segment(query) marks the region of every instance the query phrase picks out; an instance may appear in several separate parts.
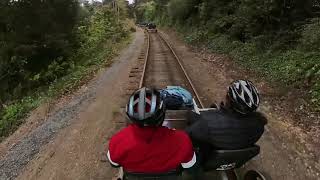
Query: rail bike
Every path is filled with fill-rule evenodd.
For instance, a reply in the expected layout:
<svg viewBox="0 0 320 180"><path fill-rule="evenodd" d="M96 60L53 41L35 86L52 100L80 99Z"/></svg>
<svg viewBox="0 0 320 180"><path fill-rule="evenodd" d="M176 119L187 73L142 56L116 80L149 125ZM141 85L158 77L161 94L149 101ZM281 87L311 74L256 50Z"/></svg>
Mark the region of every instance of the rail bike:
<svg viewBox="0 0 320 180"><path fill-rule="evenodd" d="M207 162L201 165L202 173L205 174L201 180L267 180L265 176L261 173L257 171L253 170L249 170L244 173L237 173L237 170L242 167L253 158L260 153L260 147L257 145L249 148L244 149L232 150L214 150L211 154L210 158L205 161ZM163 125L171 128L184 130L188 126L188 122L186 117L191 113L198 115L207 111L215 111L217 108L199 108L195 100L193 99L194 104L192 109L167 110L165 119ZM130 172L124 172L122 168L120 168L118 175L116 179L119 180L174 180L191 179L184 175L183 171L174 171L162 174L146 174Z"/></svg>

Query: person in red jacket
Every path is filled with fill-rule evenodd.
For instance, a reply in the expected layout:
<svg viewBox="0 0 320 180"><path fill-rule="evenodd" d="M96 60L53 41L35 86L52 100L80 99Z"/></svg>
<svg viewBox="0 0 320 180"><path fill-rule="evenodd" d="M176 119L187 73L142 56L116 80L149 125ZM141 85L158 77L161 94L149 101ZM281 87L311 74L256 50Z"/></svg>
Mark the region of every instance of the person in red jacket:
<svg viewBox="0 0 320 180"><path fill-rule="evenodd" d="M142 88L133 93L133 94L130 98L126 108L126 112L128 117L133 123L113 136L109 142L109 149L107 153L108 159L112 166L117 167L121 166L126 174L143 174L147 175L164 174L170 172L179 172L180 167L187 169L193 167L196 163L196 156L189 136L183 131L170 129L166 127L162 126L165 116L165 109L164 104L160 97L160 92L154 89Z"/></svg>

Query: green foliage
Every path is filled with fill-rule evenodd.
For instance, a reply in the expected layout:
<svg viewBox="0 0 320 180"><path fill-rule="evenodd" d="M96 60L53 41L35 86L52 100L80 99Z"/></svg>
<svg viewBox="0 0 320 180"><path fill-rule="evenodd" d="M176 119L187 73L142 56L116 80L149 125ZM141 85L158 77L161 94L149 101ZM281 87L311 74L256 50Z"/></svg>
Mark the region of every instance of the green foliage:
<svg viewBox="0 0 320 180"><path fill-rule="evenodd" d="M171 0L168 4L168 14L171 19L172 22L182 23L187 19L190 17L191 13L195 7L194 8L195 3L194 0Z"/></svg>
<svg viewBox="0 0 320 180"><path fill-rule="evenodd" d="M0 140L12 132L23 122L22 118L31 110L47 99L53 98L65 93L69 92L80 85L98 69L112 62L109 60L114 56L117 49L119 49L124 40L128 38L128 32L125 28L126 24L122 24L127 15L123 14L117 18L116 14L109 6L93 7L89 7L85 8L77 6L76 21L70 33L62 36L58 35L56 36L52 35L52 41L58 41L60 42L49 47L57 49L62 48L61 51L67 53L61 53L57 50L39 51L39 48L32 49L33 47L26 46L25 49L33 52L30 56L20 55L14 50L16 46L18 47L22 46L18 40L13 43L11 38L5 41L0 38L0 43L5 46L0 46L0 81L2 85L0 88L1 97L0 102L3 107L0 110ZM36 69L27 69L31 58L38 62L45 61L45 63L38 63ZM31 44L34 42L31 37L24 42ZM66 47L65 45L70 43L69 38L74 38L71 46ZM51 25L56 23L53 18L53 22L47 22ZM46 32L38 32L39 37ZM62 21L61 27L66 22ZM46 44L46 38L42 43ZM1 36L5 32L0 32ZM15 45L9 46L10 43ZM41 5L40 7L46 8ZM48 57L42 58L47 55Z"/></svg>
<svg viewBox="0 0 320 180"><path fill-rule="evenodd" d="M198 33L192 33L185 36L186 42L193 44L205 44L207 48L208 48L214 52L225 53L230 55L240 64L249 69L253 69L261 74L269 80L273 81L280 82L285 86L292 86L300 88L305 88L309 89L310 95L310 103L312 103L316 109L320 110L320 91L319 87L320 77L320 51L312 52L307 52L299 49L283 51L263 51L255 42L245 43L233 40L230 36L222 34L216 34L212 36L209 35L203 36L207 33L196 31Z"/></svg>
<svg viewBox="0 0 320 180"><path fill-rule="evenodd" d="M11 133L23 122L21 118L23 118L29 111L29 110L34 108L39 105L39 101L40 97L38 100L34 100L34 99L30 97L26 97L19 102L21 103L18 103L10 105L4 107L4 109L1 113L0 128L0 141L6 136Z"/></svg>
<svg viewBox="0 0 320 180"><path fill-rule="evenodd" d="M301 49L308 50L316 51L320 51L320 45L319 47L320 41L320 18L315 18L311 20L310 21L309 23L303 26L302 37L300 40L301 44L299 45Z"/></svg>
<svg viewBox="0 0 320 180"><path fill-rule="evenodd" d="M320 110L320 67L320 8L319 1L315 0L297 0L293 1L283 0L270 1L252 0L183 0L170 0L164 1L158 0L154 0L155 5L155 21L159 22L163 25L173 27L185 36L185 41L193 45L204 45L214 52L225 53L229 54L240 64L249 69L254 69L268 79L272 81L280 82L285 86L289 86L306 89L310 95L310 102Z"/></svg>
<svg viewBox="0 0 320 180"><path fill-rule="evenodd" d="M60 58L64 59L72 54L75 49L79 45L74 34L75 27L77 23L77 19L79 10L78 4L76 0L70 0L66 1L62 0L48 1L35 0L13 1L5 1L0 5L0 15L1 19L0 24L0 57L1 62L0 67L0 82L3 85L0 90L0 101L5 102L23 96L23 92L27 92L40 85L40 82L36 81L35 77L52 63ZM41 77L37 79L41 81Z"/></svg>
<svg viewBox="0 0 320 180"><path fill-rule="evenodd" d="M138 5L135 10L136 16L137 19L136 19L138 23L141 22L149 22L154 20L155 18L155 4L152 0L151 2L148 2L141 4Z"/></svg>
<svg viewBox="0 0 320 180"><path fill-rule="evenodd" d="M155 17L155 7L153 2L152 1L147 3L146 2L144 12L144 17L147 19L145 20L152 21Z"/></svg>
<svg viewBox="0 0 320 180"><path fill-rule="evenodd" d="M136 28L132 27L130 29L131 32L136 32Z"/></svg>

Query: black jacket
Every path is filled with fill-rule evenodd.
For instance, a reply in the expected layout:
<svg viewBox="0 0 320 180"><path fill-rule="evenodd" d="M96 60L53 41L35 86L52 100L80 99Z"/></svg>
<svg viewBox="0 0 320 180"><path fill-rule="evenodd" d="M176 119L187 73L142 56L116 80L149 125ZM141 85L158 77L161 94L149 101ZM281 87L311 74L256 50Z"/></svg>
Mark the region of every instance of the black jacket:
<svg viewBox="0 0 320 180"><path fill-rule="evenodd" d="M212 111L201 112L201 116L195 113L190 114L189 119L190 122L193 122L186 130L189 135L194 142L203 143L207 143L211 145L214 149L233 150L247 148L253 146L259 139L262 135L264 131L264 127L267 123L267 119L260 113L256 112L246 115L242 115L231 110L221 108L220 110Z"/></svg>

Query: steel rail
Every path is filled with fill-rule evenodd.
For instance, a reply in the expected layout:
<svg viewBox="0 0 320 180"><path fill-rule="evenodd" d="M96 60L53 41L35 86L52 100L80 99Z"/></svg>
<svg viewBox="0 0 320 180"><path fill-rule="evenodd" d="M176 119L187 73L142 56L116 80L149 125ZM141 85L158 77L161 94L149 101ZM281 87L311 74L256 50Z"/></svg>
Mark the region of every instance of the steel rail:
<svg viewBox="0 0 320 180"><path fill-rule="evenodd" d="M143 87L143 83L144 81L146 68L149 57L150 41L150 37L148 31L147 33L147 48L145 56L145 60L143 70L141 79L139 85L139 89Z"/></svg>
<svg viewBox="0 0 320 180"><path fill-rule="evenodd" d="M179 65L183 72L183 73L191 87L196 97L196 98L200 104L200 108L204 108L204 104L201 100L199 94L196 89L190 78L181 62L180 58L178 56L175 52L173 48L172 47L162 35L159 32L157 33L162 41L169 47L170 51L173 55L177 61ZM146 32L147 36L147 48L145 56L145 61L143 69L142 76L140 81L139 88L142 88L143 86L145 75L145 73L149 57L150 43L150 37L149 32Z"/></svg>
<svg viewBox="0 0 320 180"><path fill-rule="evenodd" d="M204 108L204 104L201 100L199 94L196 89L184 67L183 64L182 64L180 59L168 41L162 36L160 32L158 34L159 36L165 43L169 48L177 61L185 76L192 89L192 90L194 93L197 99L200 104L200 107L203 108Z"/></svg>

